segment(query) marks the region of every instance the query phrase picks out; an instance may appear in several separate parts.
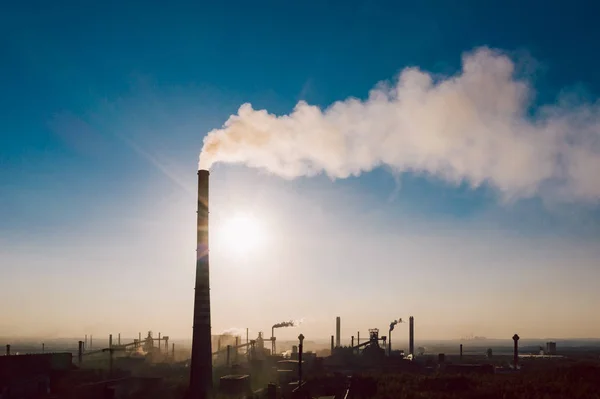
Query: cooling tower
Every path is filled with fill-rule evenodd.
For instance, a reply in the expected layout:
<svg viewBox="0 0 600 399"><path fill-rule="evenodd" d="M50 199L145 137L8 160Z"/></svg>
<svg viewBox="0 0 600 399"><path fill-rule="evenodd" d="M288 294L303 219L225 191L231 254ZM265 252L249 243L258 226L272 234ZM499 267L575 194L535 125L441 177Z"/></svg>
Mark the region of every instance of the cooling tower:
<svg viewBox="0 0 600 399"><path fill-rule="evenodd" d="M197 253L193 324L192 351L190 374L190 388L191 398L198 399L207 399L212 389L212 362L210 308L209 273L209 244L208 240L209 198L209 172L205 170L198 170L197 235Z"/></svg>

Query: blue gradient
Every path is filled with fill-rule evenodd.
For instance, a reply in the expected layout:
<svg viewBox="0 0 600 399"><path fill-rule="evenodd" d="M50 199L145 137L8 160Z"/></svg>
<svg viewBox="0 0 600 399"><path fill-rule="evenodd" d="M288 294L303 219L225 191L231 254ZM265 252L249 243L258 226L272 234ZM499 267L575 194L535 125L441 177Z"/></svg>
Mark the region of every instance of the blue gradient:
<svg viewBox="0 0 600 399"><path fill-rule="evenodd" d="M221 125L244 101L278 114L288 112L300 98L323 107L349 96L364 98L377 81L392 79L403 67L416 65L428 71L452 75L460 66L460 54L482 44L514 53L520 73L527 74L537 89L536 103L552 102L563 89L570 88L595 99L600 92L597 40L600 35L600 4L589 1L318 1L194 2L41 1L5 3L0 14L0 90L0 242L12 246L30 241L51 243L76 237L113 237L126 231L139 238L147 228L136 222L159 214L175 197L192 210L197 159L204 133ZM511 234L540 235L552 234L591 239L599 236L600 214L596 206L555 213L535 198L506 206L499 205L497 195L487 187L451 186L429 176L402 175L398 193L393 194L398 182L389 171L380 169L360 177L336 182L333 187L364 195L363 212L373 207L413 221L440 220L460 224L484 219L488 229L504 229ZM299 194L331 184L324 178L289 183L288 190ZM17 275L18 266L3 264L3 271ZM57 266L52 272L68 273L72 266ZM214 171L226 181L227 167ZM158 272L164 265L156 264L152 270Z"/></svg>

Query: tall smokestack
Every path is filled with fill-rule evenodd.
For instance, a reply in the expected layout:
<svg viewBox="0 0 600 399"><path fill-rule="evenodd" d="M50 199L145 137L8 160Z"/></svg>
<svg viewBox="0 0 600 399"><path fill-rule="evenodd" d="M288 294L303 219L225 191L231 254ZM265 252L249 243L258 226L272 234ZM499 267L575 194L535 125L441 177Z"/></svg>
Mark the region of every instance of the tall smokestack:
<svg viewBox="0 0 600 399"><path fill-rule="evenodd" d="M336 317L336 340L335 345L336 347L340 347L341 343L340 341L341 323L341 319L338 315L338 317Z"/></svg>
<svg viewBox="0 0 600 399"><path fill-rule="evenodd" d="M209 207L209 170L198 170L197 233L197 256L193 325L192 352L190 378L190 389L191 397L195 399L206 399L212 389L212 362L210 312L209 267L209 236L208 231Z"/></svg>
<svg viewBox="0 0 600 399"><path fill-rule="evenodd" d="M516 333L512 338L514 342L514 352L513 354L514 358L513 359L515 371L518 367L518 342L520 338Z"/></svg>
<svg viewBox="0 0 600 399"><path fill-rule="evenodd" d="M409 354L413 355L414 357L414 317L410 315L409 320Z"/></svg>

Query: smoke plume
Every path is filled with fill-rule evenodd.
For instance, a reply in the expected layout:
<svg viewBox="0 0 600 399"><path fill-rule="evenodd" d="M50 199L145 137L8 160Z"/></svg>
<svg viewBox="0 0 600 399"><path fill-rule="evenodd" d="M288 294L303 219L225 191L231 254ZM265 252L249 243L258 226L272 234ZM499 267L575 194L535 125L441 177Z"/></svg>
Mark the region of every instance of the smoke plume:
<svg viewBox="0 0 600 399"><path fill-rule="evenodd" d="M392 331L393 331L395 326L399 323L403 323L402 319L400 317L400 319L392 321L390 324L390 326L389 330Z"/></svg>
<svg viewBox="0 0 600 399"><path fill-rule="evenodd" d="M521 198L550 193L564 200L593 201L600 199L600 180L596 175L600 168L600 111L598 103L568 103L564 101L531 109L534 93L529 82L515 77L515 64L506 54L486 48L480 48L462 56L462 71L453 76L441 78L414 67L404 69L395 81L378 83L365 100L350 98L335 103L324 110L300 101L289 115L276 116L264 110L254 110L250 104L243 104L236 115L231 115L222 128L213 130L205 137L199 167L206 170L216 162L239 163L263 169L287 179L324 173L333 179L359 175L380 166L387 166L399 173L408 171L438 177L452 184L466 183L474 188L486 184L494 188L506 199Z"/></svg>
<svg viewBox="0 0 600 399"><path fill-rule="evenodd" d="M292 327L296 325L296 321L292 320L289 320L291 321L277 323L272 326L272 329L279 328L288 327Z"/></svg>

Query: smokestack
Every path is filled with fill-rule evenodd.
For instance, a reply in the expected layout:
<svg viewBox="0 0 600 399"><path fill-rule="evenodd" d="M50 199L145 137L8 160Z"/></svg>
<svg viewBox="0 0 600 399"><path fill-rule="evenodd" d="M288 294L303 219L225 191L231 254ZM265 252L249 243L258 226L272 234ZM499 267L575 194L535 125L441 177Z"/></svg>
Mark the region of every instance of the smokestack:
<svg viewBox="0 0 600 399"><path fill-rule="evenodd" d="M90 337L90 349L93 347L92 336L91 334Z"/></svg>
<svg viewBox="0 0 600 399"><path fill-rule="evenodd" d="M121 343L121 335L122 334L118 333L118 344L120 347ZM160 338L160 334L159 332L159 336Z"/></svg>
<svg viewBox="0 0 600 399"><path fill-rule="evenodd" d="M333 354L334 350L334 337L332 334L331 339L331 354Z"/></svg>
<svg viewBox="0 0 600 399"><path fill-rule="evenodd" d="M109 334L109 348L112 348L112 334Z"/></svg>
<svg viewBox="0 0 600 399"><path fill-rule="evenodd" d="M409 354L413 355L414 357L414 317L410 315L409 320Z"/></svg>
<svg viewBox="0 0 600 399"><path fill-rule="evenodd" d="M6 356L10 356L11 354L11 346L12 345L8 344L6 346Z"/></svg>
<svg viewBox="0 0 600 399"><path fill-rule="evenodd" d="M198 170L198 179L197 220L197 257L193 325L192 352L190 374L190 387L191 397L195 399L206 399L212 389L212 362L210 312L209 267L209 234L208 230L209 220L209 170Z"/></svg>
<svg viewBox="0 0 600 399"><path fill-rule="evenodd" d="M463 359L463 344L460 344L460 361L464 360Z"/></svg>
<svg viewBox="0 0 600 399"><path fill-rule="evenodd" d="M358 330L357 335L357 345L361 344L360 343L360 333Z"/></svg>
<svg viewBox="0 0 600 399"><path fill-rule="evenodd" d="M341 344L340 339L341 323L341 319L338 315L338 317L336 317L336 337L335 346L339 348Z"/></svg>
<svg viewBox="0 0 600 399"><path fill-rule="evenodd" d="M515 370L517 369L518 365L518 341L520 338L517 333L512 338L514 342L514 366Z"/></svg>
<svg viewBox="0 0 600 399"><path fill-rule="evenodd" d="M81 368L82 363L83 349L84 342L83 341L79 341L78 344L78 364Z"/></svg>
<svg viewBox="0 0 600 399"><path fill-rule="evenodd" d="M160 353L161 345L161 334L159 331L158 336L158 349Z"/></svg>

